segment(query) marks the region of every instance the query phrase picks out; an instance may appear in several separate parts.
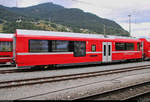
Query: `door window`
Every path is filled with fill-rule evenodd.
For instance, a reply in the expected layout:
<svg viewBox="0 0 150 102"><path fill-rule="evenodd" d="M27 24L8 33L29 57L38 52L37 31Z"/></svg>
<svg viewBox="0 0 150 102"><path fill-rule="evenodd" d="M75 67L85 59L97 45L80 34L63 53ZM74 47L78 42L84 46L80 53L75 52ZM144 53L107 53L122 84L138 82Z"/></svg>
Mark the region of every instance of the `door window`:
<svg viewBox="0 0 150 102"><path fill-rule="evenodd" d="M81 57L86 56L86 45L85 41L75 41L74 44L74 56L77 57Z"/></svg>

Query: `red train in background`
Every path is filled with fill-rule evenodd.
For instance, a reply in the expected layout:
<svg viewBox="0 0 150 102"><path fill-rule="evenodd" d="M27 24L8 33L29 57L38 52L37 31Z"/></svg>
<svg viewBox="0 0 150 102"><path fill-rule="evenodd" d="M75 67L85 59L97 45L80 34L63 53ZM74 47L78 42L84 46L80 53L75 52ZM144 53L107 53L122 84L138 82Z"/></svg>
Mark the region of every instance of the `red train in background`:
<svg viewBox="0 0 150 102"><path fill-rule="evenodd" d="M142 49L141 49L143 53L143 56L142 56L144 60L150 59L150 38L139 38L142 42Z"/></svg>
<svg viewBox="0 0 150 102"><path fill-rule="evenodd" d="M13 54L13 40L14 34L8 34L0 33L0 64L12 63L13 61L12 62Z"/></svg>
<svg viewBox="0 0 150 102"><path fill-rule="evenodd" d="M80 33L62 32L38 31L34 30L23 30L17 29L16 32L16 47L15 58L17 67L21 67L25 68L31 66L47 66L63 64L75 64L84 63L86 64L98 62L98 63L118 61L131 60L136 60L138 61L142 59L142 49L141 51L142 40L134 38L126 37L110 36L104 37L103 35L93 34L82 34Z"/></svg>

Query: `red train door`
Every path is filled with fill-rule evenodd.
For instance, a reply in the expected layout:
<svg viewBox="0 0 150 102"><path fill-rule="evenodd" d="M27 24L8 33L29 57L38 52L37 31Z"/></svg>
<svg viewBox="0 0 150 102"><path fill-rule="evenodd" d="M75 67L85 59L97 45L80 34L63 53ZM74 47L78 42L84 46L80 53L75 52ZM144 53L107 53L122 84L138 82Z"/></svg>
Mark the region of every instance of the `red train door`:
<svg viewBox="0 0 150 102"><path fill-rule="evenodd" d="M102 52L103 50L103 54L102 61L105 62L111 62L112 60L112 42L104 42L101 44L103 44L103 48Z"/></svg>

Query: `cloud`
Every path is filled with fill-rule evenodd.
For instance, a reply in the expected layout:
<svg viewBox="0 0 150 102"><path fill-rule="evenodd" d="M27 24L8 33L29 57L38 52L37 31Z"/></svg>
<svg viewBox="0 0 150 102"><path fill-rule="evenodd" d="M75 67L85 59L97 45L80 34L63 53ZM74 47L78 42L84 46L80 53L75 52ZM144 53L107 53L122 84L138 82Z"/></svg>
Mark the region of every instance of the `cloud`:
<svg viewBox="0 0 150 102"><path fill-rule="evenodd" d="M18 0L18 7L26 7L40 4L41 3L50 2L50 0Z"/></svg>
<svg viewBox="0 0 150 102"><path fill-rule="evenodd" d="M18 7L25 7L35 5L42 3L49 2L53 2L53 3L61 5L68 8L79 8L87 12L90 12L95 14L99 16L99 17L106 18L112 20L113 20L121 25L124 29L128 30L128 20L129 20L128 16L129 14L131 15L132 29L132 34L133 36L143 34L149 35L150 32L148 28L150 25L149 26L150 20L150 8L149 3L150 5L150 0L17 0ZM0 4L12 7L12 6L16 6L16 0L0 0Z"/></svg>
<svg viewBox="0 0 150 102"><path fill-rule="evenodd" d="M149 3L150 5L150 0L81 0L79 1L84 1L88 2L86 4L78 2L73 2L72 6L70 7L79 8L85 11L94 13L99 16L105 18L113 20L120 24L122 27L128 31L129 22L129 18L128 16L130 13L131 17L132 29L131 35L134 36L139 36L143 35L146 36L150 36L150 29L149 31L150 23L150 8Z"/></svg>
<svg viewBox="0 0 150 102"><path fill-rule="evenodd" d="M141 0L143 1L139 0L80 0L80 1L84 2L83 1L87 2L87 3L73 2L72 6L70 7L79 8L80 8L84 10L85 11L89 12L93 12L99 16L102 17L112 19L118 19L118 21L119 21L118 17L123 18L127 18L129 14L134 15L136 17L141 16L145 17L143 16L148 16L148 17L150 16L148 12L150 11L150 5L149 7L150 1L148 0Z"/></svg>
<svg viewBox="0 0 150 102"><path fill-rule="evenodd" d="M150 22L145 22L147 23L131 23L131 36L139 37L140 36L149 36L150 38L150 31L149 26L150 28ZM128 30L129 28L129 23L119 23L124 29Z"/></svg>
<svg viewBox="0 0 150 102"><path fill-rule="evenodd" d="M85 3L85 1L92 5L95 5L93 6L98 7L110 9L115 9L119 11L121 9L129 9L127 8L132 9L143 9L141 10L145 9L149 9L150 8L149 5L150 1L148 0L141 0L143 1L139 0L110 0L112 1L108 0L79 0L83 2L84 1Z"/></svg>
<svg viewBox="0 0 150 102"><path fill-rule="evenodd" d="M0 0L0 5L7 6L11 7L16 6L16 0Z"/></svg>
<svg viewBox="0 0 150 102"><path fill-rule="evenodd" d="M0 0L0 5L8 6L9 7L17 7L15 6L20 7L26 7L35 5L43 3L52 2L56 4L57 4L67 7L70 5L72 5L72 1L70 0Z"/></svg>

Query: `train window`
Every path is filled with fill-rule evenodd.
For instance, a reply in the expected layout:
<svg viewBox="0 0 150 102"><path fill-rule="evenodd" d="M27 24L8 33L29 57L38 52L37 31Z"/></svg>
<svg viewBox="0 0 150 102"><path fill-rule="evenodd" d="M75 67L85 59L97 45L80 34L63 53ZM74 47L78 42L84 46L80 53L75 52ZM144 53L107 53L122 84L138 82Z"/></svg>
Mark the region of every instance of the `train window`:
<svg viewBox="0 0 150 102"><path fill-rule="evenodd" d="M125 50L125 43L115 43L116 52L117 51L121 51Z"/></svg>
<svg viewBox="0 0 150 102"><path fill-rule="evenodd" d="M74 41L69 41L69 52L74 52Z"/></svg>
<svg viewBox="0 0 150 102"><path fill-rule="evenodd" d="M29 40L29 52L48 52L49 48L48 47L48 40Z"/></svg>
<svg viewBox="0 0 150 102"><path fill-rule="evenodd" d="M126 43L126 50L131 50L129 51L134 50L134 43Z"/></svg>
<svg viewBox="0 0 150 102"><path fill-rule="evenodd" d="M8 52L12 51L13 46L12 48L12 42L8 41L1 41L0 44L0 51L3 52Z"/></svg>
<svg viewBox="0 0 150 102"><path fill-rule="evenodd" d="M92 52L95 52L96 50L96 45L92 45L91 48Z"/></svg>
<svg viewBox="0 0 150 102"><path fill-rule="evenodd" d="M69 41L55 40L56 41L52 41L52 52L68 52L69 50L69 46L68 48L69 44Z"/></svg>
<svg viewBox="0 0 150 102"><path fill-rule="evenodd" d="M74 56L77 57L81 57L86 56L86 42L84 41L74 41Z"/></svg>
<svg viewBox="0 0 150 102"><path fill-rule="evenodd" d="M104 56L106 56L106 45L104 45Z"/></svg>
<svg viewBox="0 0 150 102"><path fill-rule="evenodd" d="M111 54L111 45L108 45L108 56L112 55Z"/></svg>
<svg viewBox="0 0 150 102"><path fill-rule="evenodd" d="M56 40L29 40L29 52L74 52L74 56L77 57L86 56L86 42L82 41L72 41Z"/></svg>
<svg viewBox="0 0 150 102"><path fill-rule="evenodd" d="M140 51L140 43L137 43L137 50Z"/></svg>

